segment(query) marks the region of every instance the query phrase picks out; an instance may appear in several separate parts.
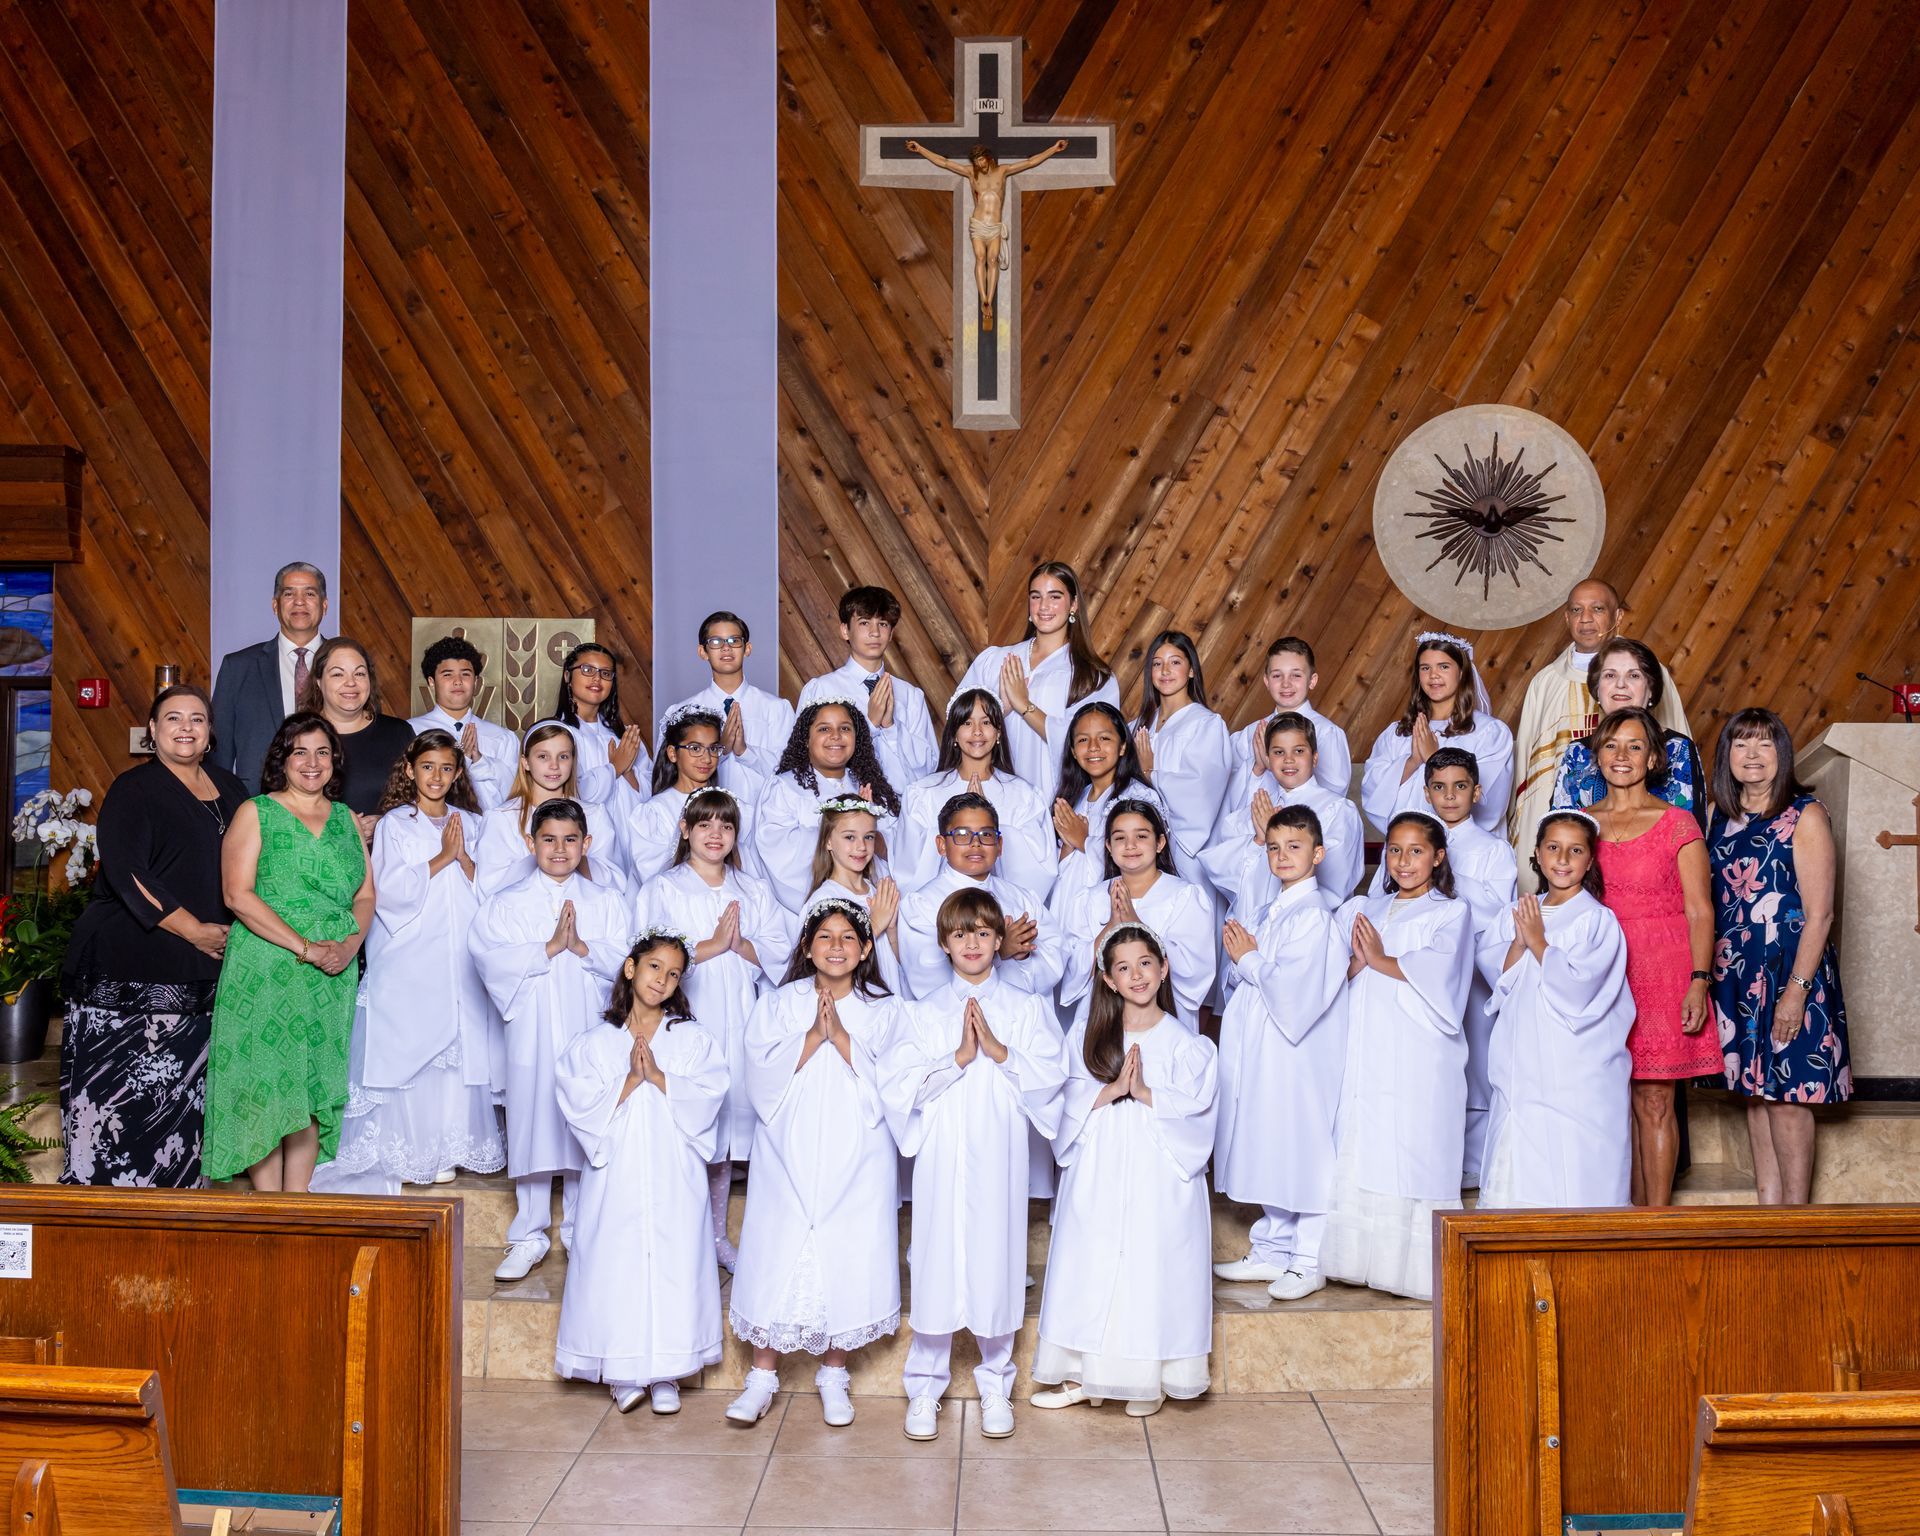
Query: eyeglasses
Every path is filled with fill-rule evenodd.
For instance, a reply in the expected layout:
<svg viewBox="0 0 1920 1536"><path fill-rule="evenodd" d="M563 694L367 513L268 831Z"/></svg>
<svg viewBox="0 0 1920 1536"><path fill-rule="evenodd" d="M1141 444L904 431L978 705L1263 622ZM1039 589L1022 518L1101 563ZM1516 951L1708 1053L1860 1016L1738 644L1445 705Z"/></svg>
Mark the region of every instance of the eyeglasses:
<svg viewBox="0 0 1920 1536"><path fill-rule="evenodd" d="M748 643L744 637L710 637L701 643L706 647L712 649L735 649L743 647Z"/></svg>
<svg viewBox="0 0 1920 1536"><path fill-rule="evenodd" d="M674 748L676 752L704 758L716 758L721 754L723 749L718 743L706 744L683 743Z"/></svg>
<svg viewBox="0 0 1920 1536"><path fill-rule="evenodd" d="M611 680L615 677L615 671L611 668L605 668L585 663L576 663L571 670L590 679Z"/></svg>
<svg viewBox="0 0 1920 1536"><path fill-rule="evenodd" d="M956 828L944 834L945 838L950 844L963 849L978 846L984 848L997 847L1001 841L1001 834L997 831L986 829Z"/></svg>

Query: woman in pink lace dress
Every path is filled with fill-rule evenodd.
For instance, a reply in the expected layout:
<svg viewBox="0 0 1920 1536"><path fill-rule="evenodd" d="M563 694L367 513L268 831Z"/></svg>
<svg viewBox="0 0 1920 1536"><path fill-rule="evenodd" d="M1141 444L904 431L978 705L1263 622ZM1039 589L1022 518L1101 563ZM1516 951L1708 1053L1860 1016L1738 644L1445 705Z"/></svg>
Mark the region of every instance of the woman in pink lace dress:
<svg viewBox="0 0 1920 1536"><path fill-rule="evenodd" d="M1716 1033L1706 1031L1714 931L1710 867L1701 831L1690 814L1666 804L1653 791L1666 769L1661 728L1647 709L1628 708L1606 715L1591 740L1608 793L1590 809L1600 829L1599 860L1605 880L1605 903L1619 920L1625 936L1628 980L1637 1015L1627 1040L1632 1059L1632 1198L1635 1204L1656 1206L1670 1203L1678 1150L1675 1081L1719 1072L1722 1061Z"/></svg>

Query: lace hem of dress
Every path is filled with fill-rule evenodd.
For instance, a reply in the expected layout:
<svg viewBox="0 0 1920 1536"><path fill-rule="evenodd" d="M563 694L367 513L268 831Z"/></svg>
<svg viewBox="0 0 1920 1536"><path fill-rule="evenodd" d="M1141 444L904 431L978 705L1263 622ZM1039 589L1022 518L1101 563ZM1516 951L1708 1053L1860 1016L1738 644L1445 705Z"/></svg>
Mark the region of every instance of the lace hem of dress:
<svg viewBox="0 0 1920 1536"><path fill-rule="evenodd" d="M802 1353L818 1356L830 1351L854 1351L898 1331L900 1320L899 1311L878 1322L840 1333L827 1333L822 1325L807 1323L778 1323L766 1326L751 1323L734 1310L730 1310L729 1322L737 1338L754 1347L781 1353Z"/></svg>
<svg viewBox="0 0 1920 1536"><path fill-rule="evenodd" d="M330 1166L340 1175L359 1175L377 1169L406 1184L431 1184L440 1173L450 1168L463 1168L475 1173L493 1173L506 1168L506 1144L499 1135L447 1137L432 1149L422 1149L398 1134L384 1138L370 1126L350 1143L344 1137Z"/></svg>

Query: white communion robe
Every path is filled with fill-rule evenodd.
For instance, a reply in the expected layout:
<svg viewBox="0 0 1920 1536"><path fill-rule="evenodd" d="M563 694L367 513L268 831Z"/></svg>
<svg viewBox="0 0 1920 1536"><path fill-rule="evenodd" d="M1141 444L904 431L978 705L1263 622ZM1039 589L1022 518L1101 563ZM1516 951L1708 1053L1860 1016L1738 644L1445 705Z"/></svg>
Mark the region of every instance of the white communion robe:
<svg viewBox="0 0 1920 1536"><path fill-rule="evenodd" d="M521 800L512 798L487 811L482 819L477 846L471 845L476 869L476 887L483 900L527 878L536 868L521 821ZM576 800L584 812L591 843L586 862L593 884L616 893L626 892L630 886L623 856L622 829L617 818L600 801Z"/></svg>
<svg viewBox="0 0 1920 1536"><path fill-rule="evenodd" d="M1198 865L1202 850L1211 842L1222 804L1235 777L1232 744L1223 718L1205 706L1189 704L1165 719L1149 732L1153 755L1152 782L1164 803L1178 871L1189 880L1204 880Z"/></svg>
<svg viewBox="0 0 1920 1536"><path fill-rule="evenodd" d="M746 751L740 756L724 752L720 760L720 786L739 797L756 795L773 776L790 737L796 710L783 698L744 681L732 695L710 680L707 686L662 715L655 737L656 744L664 740L666 715L688 706L710 711L725 721L732 708L742 711Z"/></svg>
<svg viewBox="0 0 1920 1536"><path fill-rule="evenodd" d="M1024 1316L1029 1174L1029 1129L1049 1140L1059 1128L1067 1066L1065 1044L1046 1002L993 975L976 988L954 978L932 996L903 1009L900 1028L882 1066L887 1119L902 1154L913 1158L910 1323L916 1333L943 1335L965 1329L988 1339L1016 1333ZM1006 1062L995 1063L981 1050L964 1069L955 1063L967 999L976 997L992 1033L1008 1049Z"/></svg>
<svg viewBox="0 0 1920 1536"><path fill-rule="evenodd" d="M1088 822L1084 848L1075 850L1063 843L1059 843L1059 858L1054 890L1088 889L1104 882L1105 838L1108 818L1114 805L1125 800L1138 800L1153 805L1168 824L1176 872L1188 877L1188 868L1171 835L1171 814L1164 796L1149 782L1140 779L1119 790L1112 787L1095 799L1090 789L1081 793L1071 808Z"/></svg>
<svg viewBox="0 0 1920 1536"><path fill-rule="evenodd" d="M838 700L856 709L868 725L882 769L898 790L933 772L938 759L938 740L923 690L885 667L871 674L850 656L838 669L811 679L801 690L797 708L803 711L813 703ZM876 683L884 674L892 677L893 723L885 729L875 726L869 713L871 696L867 683L870 678Z"/></svg>
<svg viewBox="0 0 1920 1536"><path fill-rule="evenodd" d="M482 811L490 810L507 798L518 767L519 741L514 732L471 711L457 722L443 707L436 705L425 713L411 718L408 723L416 735L431 729L446 731L460 743L469 724L475 728L478 758L466 760L467 773Z"/></svg>
<svg viewBox="0 0 1920 1536"><path fill-rule="evenodd" d="M818 1010L815 982L806 978L764 995L754 1009L746 1037L746 1077L758 1125L730 1311L734 1335L751 1345L780 1352L854 1350L898 1330L900 1313L897 1150L885 1119L880 1065L893 1041L901 1005L888 996L862 997L857 990L835 1006L850 1041L851 1066L830 1044L817 1047L804 1066L796 1066Z"/></svg>
<svg viewBox="0 0 1920 1536"><path fill-rule="evenodd" d="M1073 673L1070 650L1063 645L1035 667L1031 661L1032 641L1024 640L1012 646L989 646L976 657L954 691L956 695L977 686L1000 698L1002 665L1008 656L1018 656L1026 670L1029 700L1045 716L1046 734L1044 739L1023 719L1009 710L1006 715L1007 740L1018 776L1035 787L1050 808L1057 791L1061 764L1068 747L1068 727L1074 712L1089 702L1105 702L1120 710L1118 684L1111 675L1088 695L1068 703Z"/></svg>
<svg viewBox="0 0 1920 1536"><path fill-rule="evenodd" d="M1021 778L997 772L982 781L980 791L994 806L999 819L1002 842L996 868L1015 883L1045 898L1054 882L1058 862L1051 803ZM889 857L893 875L904 892L920 888L933 878L943 863L935 842L940 810L948 800L971 789L956 770L929 775L912 784L904 791L898 833L889 841Z"/></svg>
<svg viewBox="0 0 1920 1536"><path fill-rule="evenodd" d="M627 957L632 928L626 899L574 874L560 883L537 871L484 902L471 929L469 947L493 1004L505 1023L505 1098L509 1174L514 1178L579 1171L583 1165L581 1147L562 1115L556 1091L556 1063L577 1037L599 1025L615 978ZM576 932L589 952L584 958L565 948L550 958L545 952L565 902L574 904Z"/></svg>
<svg viewBox="0 0 1920 1536"><path fill-rule="evenodd" d="M605 725L596 719L569 726L576 740L576 774L582 795L593 800L619 804L622 796L644 801L648 797L653 757L644 741L630 770L642 788L637 789L613 771L609 755L619 738Z"/></svg>
<svg viewBox="0 0 1920 1536"><path fill-rule="evenodd" d="M1412 753L1412 734L1401 735L1397 723L1385 727L1376 739L1364 769L1360 803L1373 830L1384 834L1393 816L1408 809L1432 814L1425 790L1424 773L1419 767L1402 781L1401 772ZM1479 769L1481 796L1473 811L1473 821L1492 833L1504 825L1513 782L1514 744L1511 730L1495 716L1476 707L1472 729L1459 735L1449 735L1444 724L1435 731L1439 746L1460 748L1474 753Z"/></svg>
<svg viewBox="0 0 1920 1536"><path fill-rule="evenodd" d="M698 1024L711 1033L727 1070L730 1084L714 1161L750 1159L754 1143L754 1115L747 1084L745 1044L747 1024L761 989L775 985L788 966L794 942L793 920L774 900L765 882L742 871L727 868L721 886L710 886L689 863L670 868L641 887L633 901L631 932L657 926L680 934L696 946L711 936L729 902L739 902L741 935L754 946L758 966L730 950L689 966L681 984Z"/></svg>
<svg viewBox="0 0 1920 1536"><path fill-rule="evenodd" d="M813 884L813 865L821 827L820 805L835 798L861 797L861 785L850 773L836 779L816 773L816 789L808 790L789 772L775 775L756 804L750 844L760 872L770 883L776 900L796 915L800 913L802 900ZM884 813L875 824L883 842L889 850L896 832L895 817Z"/></svg>
<svg viewBox="0 0 1920 1536"><path fill-rule="evenodd" d="M1093 1396L1134 1401L1197 1397L1207 1390L1212 1330L1211 1217L1206 1171L1215 1141L1217 1062L1213 1044L1163 1015L1149 1030L1123 1034L1123 1047L1137 1046L1152 1106L1127 1098L1094 1108L1103 1084L1086 1069L1082 1023L1067 1041L1069 1069L1055 1154L1062 1167L1033 1370L1037 1382L1075 1382Z"/></svg>
<svg viewBox="0 0 1920 1536"><path fill-rule="evenodd" d="M1293 790L1284 789L1269 771L1249 778L1224 806L1212 840L1201 861L1217 889L1229 899L1228 915L1251 928L1281 888L1268 866L1264 834L1255 836L1250 813L1255 793L1264 788L1277 810L1287 805L1302 805L1314 811L1321 824L1324 855L1316 870L1316 884L1328 908L1337 908L1360 882L1365 860L1365 835L1359 811L1345 795L1329 791L1315 777Z"/></svg>
<svg viewBox="0 0 1920 1536"><path fill-rule="evenodd" d="M1510 910L1517 898L1516 868L1513 850L1502 837L1484 830L1470 818L1447 830L1449 861L1452 865L1458 894L1470 907L1472 940L1478 960L1471 982L1464 1024L1469 1049L1467 1115L1463 1162L1463 1187L1477 1187L1481 1179L1491 1096L1487 1065L1494 1019L1487 1006L1503 955L1489 958L1484 952L1488 934L1502 913Z"/></svg>
<svg viewBox="0 0 1920 1536"><path fill-rule="evenodd" d="M1337 1121L1335 1174L1322 1266L1328 1277L1420 1299L1432 1298L1431 1214L1436 1208L1458 1208L1464 1133L1467 1047L1462 1024L1473 962L1468 904L1431 892L1402 902L1394 893L1352 897L1335 918L1342 943L1350 944L1353 919L1364 911L1380 933L1386 955L1398 960L1408 980L1395 980L1367 966L1348 982L1348 1048Z"/></svg>
<svg viewBox="0 0 1920 1536"><path fill-rule="evenodd" d="M984 889L995 898L1007 922L1026 914L1037 923L1034 952L1019 960L1001 958L995 973L1019 989L1044 997L1050 996L1061 980L1065 956L1062 932L1038 895L993 871L984 881L976 881L943 862L927 885L902 896L898 919L902 966L909 995L916 998L936 995L952 978L952 968L937 931L938 910L948 896L962 889Z"/></svg>
<svg viewBox="0 0 1920 1536"><path fill-rule="evenodd" d="M1167 953L1179 1022L1190 1031L1198 1031L1198 1012L1212 990L1216 975L1218 937L1211 894L1188 880L1161 872L1146 893L1133 901L1138 918L1159 936ZM1095 985L1096 941L1112 919L1111 881L1089 888L1074 887L1062 893L1052 912L1052 924L1062 935L1065 966L1058 994L1059 1006L1076 1020L1085 1020Z"/></svg>
<svg viewBox="0 0 1920 1536"><path fill-rule="evenodd" d="M629 1073L634 1036L623 1026L599 1024L574 1040L558 1063L557 1102L586 1159L556 1339L556 1374L625 1387L686 1378L721 1359L722 1335L718 1278L713 1256L706 1163L713 1154L726 1087L725 1067L711 1035L687 1020L657 1029L649 1046L666 1081L665 1091L644 1081L622 1102L619 1095Z"/></svg>
<svg viewBox="0 0 1920 1536"><path fill-rule="evenodd" d="M645 884L670 866L680 838L680 822L689 794L676 788L667 788L631 809L623 833L623 861L628 882L635 887ZM739 823L737 845L742 863L750 872L759 873L752 853L753 799L735 794Z"/></svg>
<svg viewBox="0 0 1920 1536"><path fill-rule="evenodd" d="M1352 758L1348 738L1341 727L1308 702L1290 710L1274 709L1235 733L1232 742L1237 767L1250 777L1266 771L1265 730L1273 718L1288 712L1301 714L1314 725L1316 749L1315 780L1336 796L1345 797L1352 792Z"/></svg>
<svg viewBox="0 0 1920 1536"><path fill-rule="evenodd" d="M1625 1041L1636 1012L1626 980L1624 936L1612 912L1584 890L1559 906L1541 905L1548 949L1542 961L1526 951L1499 976L1490 1005L1497 1015L1491 1062L1493 1105L1479 1207L1622 1207L1630 1201L1632 1060ZM1510 908L1488 932L1486 953L1499 965L1514 939L1514 921Z"/></svg>
<svg viewBox="0 0 1920 1536"><path fill-rule="evenodd" d="M1330 1206L1342 1081L1347 1068L1348 1023L1347 988L1348 942L1310 877L1279 893L1251 927L1259 946L1235 964L1242 983L1232 991L1220 1028L1220 1099L1214 1155L1214 1185L1230 1199L1297 1215L1324 1214Z"/></svg>

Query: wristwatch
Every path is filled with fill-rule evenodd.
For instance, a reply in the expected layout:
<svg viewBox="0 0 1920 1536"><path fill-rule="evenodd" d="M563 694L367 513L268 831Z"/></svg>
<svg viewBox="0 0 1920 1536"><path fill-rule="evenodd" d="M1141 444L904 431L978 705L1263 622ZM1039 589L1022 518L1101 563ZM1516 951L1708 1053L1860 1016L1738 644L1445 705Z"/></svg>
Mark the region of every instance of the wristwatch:
<svg viewBox="0 0 1920 1536"><path fill-rule="evenodd" d="M1789 981L1799 986L1806 992L1810 994L1815 984L1813 980L1790 972Z"/></svg>
<svg viewBox="0 0 1920 1536"><path fill-rule="evenodd" d="M1710 972L1703 970L1693 970L1690 974L1690 980L1703 980L1711 983L1712 978Z"/></svg>

